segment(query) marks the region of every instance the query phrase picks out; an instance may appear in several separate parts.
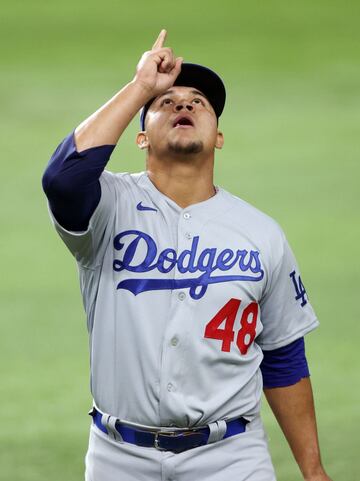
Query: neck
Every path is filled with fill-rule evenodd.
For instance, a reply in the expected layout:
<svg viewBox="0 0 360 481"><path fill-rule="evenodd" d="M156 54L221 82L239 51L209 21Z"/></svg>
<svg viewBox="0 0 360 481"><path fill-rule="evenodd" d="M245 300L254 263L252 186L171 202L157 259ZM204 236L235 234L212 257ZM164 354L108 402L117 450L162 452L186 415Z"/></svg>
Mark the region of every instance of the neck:
<svg viewBox="0 0 360 481"><path fill-rule="evenodd" d="M157 189L172 200L182 208L204 201L214 196L216 192L213 183L213 174L214 160L213 156L204 163L200 158L188 158L184 161L169 159L165 161L153 158L150 156L147 160L147 171L150 179Z"/></svg>

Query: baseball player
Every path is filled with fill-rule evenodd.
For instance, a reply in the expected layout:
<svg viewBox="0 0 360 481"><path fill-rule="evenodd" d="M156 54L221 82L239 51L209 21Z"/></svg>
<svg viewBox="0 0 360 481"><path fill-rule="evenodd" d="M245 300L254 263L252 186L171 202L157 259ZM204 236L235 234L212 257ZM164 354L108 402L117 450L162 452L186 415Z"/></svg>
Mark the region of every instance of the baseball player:
<svg viewBox="0 0 360 481"><path fill-rule="evenodd" d="M134 79L65 138L55 151L43 177L43 184L55 228L77 261L90 341L91 371L91 390L94 400L85 476L87 481L226 481L274 481L275 476L260 415L260 400L263 389L294 454L303 476L308 481L329 481L320 460L312 394L304 348L304 335L318 326L318 321L309 302L295 258L281 229L276 222L244 201L213 184L214 150L223 146L223 135L217 127L225 102L225 87L217 73L201 65L185 63L164 45L166 34L164 29L149 52L144 53L138 65ZM141 108L141 129L136 144L146 152L146 171L134 174L109 172L104 168L122 133Z"/></svg>

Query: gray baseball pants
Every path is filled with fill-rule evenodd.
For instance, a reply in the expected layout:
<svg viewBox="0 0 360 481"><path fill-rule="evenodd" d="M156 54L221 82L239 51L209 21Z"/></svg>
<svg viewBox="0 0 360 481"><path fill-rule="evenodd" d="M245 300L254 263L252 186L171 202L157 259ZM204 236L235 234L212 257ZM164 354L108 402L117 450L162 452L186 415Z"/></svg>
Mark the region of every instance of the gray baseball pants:
<svg viewBox="0 0 360 481"><path fill-rule="evenodd" d="M168 451L159 451L154 448L142 447L112 439L93 425L91 425L88 451L86 457L86 466L85 481L215 481L276 481L274 470L269 454L266 437L260 417L248 424L245 432L220 441L188 450L178 454Z"/></svg>

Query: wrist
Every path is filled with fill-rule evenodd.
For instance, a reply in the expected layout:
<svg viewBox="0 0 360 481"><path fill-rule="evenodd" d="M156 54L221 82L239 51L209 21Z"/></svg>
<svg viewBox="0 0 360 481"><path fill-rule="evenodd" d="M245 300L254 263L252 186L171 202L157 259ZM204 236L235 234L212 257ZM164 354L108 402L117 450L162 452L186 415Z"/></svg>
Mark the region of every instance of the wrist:
<svg viewBox="0 0 360 481"><path fill-rule="evenodd" d="M134 78L129 84L136 94L141 101L143 106L144 105L151 99L156 96L156 94L151 86L150 86L140 78L139 79L136 75Z"/></svg>
<svg viewBox="0 0 360 481"><path fill-rule="evenodd" d="M314 467L310 470L304 471L303 472L304 481L327 481L331 479L326 475L326 474L321 464L317 465L319 466Z"/></svg>

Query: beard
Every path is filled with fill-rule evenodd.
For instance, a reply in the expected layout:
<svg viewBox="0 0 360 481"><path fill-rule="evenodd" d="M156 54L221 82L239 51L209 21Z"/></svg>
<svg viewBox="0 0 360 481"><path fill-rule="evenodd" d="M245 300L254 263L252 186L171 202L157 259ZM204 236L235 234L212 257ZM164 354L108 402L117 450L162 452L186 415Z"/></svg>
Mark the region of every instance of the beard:
<svg viewBox="0 0 360 481"><path fill-rule="evenodd" d="M193 141L184 145L183 143L179 142L169 142L168 145L168 149L171 153L179 155L187 155L196 154L202 152L203 148L203 142L201 141Z"/></svg>

